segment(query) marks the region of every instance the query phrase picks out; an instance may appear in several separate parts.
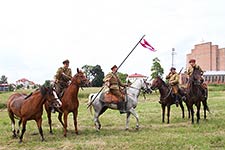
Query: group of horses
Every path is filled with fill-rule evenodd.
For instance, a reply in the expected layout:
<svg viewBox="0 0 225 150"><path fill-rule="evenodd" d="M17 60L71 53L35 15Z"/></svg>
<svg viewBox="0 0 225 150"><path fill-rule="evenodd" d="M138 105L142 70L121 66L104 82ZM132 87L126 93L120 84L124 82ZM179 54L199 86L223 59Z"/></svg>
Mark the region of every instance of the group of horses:
<svg viewBox="0 0 225 150"><path fill-rule="evenodd" d="M54 86L47 87L43 86L39 89L28 95L21 93L16 93L10 96L8 100L7 105L9 116L11 120L12 125L13 137L19 136L20 142L22 142L23 136L26 130L26 124L28 120L35 120L37 124L42 142L44 139L41 123L42 125L43 104L47 113L49 127L52 134L51 106L55 106L58 113L58 119L62 125L64 129L64 136L67 137L67 122L68 114L72 112L74 121L75 133L78 134L77 124L78 106L79 108L78 93L80 87L88 85L89 81L81 70L77 69L77 73L72 77L70 84L60 99L57 95ZM169 123L170 106L174 103L170 88L159 76L152 81L152 84L148 83L143 79L136 79L130 86L125 89L126 91L126 129L130 128L129 127L129 121L131 113L136 119L136 129L139 129L139 118L137 113L135 109L138 103L138 98L141 91L149 93L153 90L158 89L160 93L160 97L162 101L161 105L162 107L162 120L164 123L165 107L167 107L168 111L167 115L168 119L167 123ZM206 110L209 110L207 104L207 98L203 98L202 93L200 89L200 76L198 70L194 70L193 74L189 81L191 86L187 89L185 89L185 94L186 100L185 102L192 117L192 123L194 123L194 116L193 104L197 105L197 122L199 122L200 116L200 106L202 101L204 108L204 118L206 118ZM103 91L99 91L98 93L93 93L89 95L89 99L88 106L91 109L93 106L95 112L94 115L94 123L97 131L99 131L101 127L101 124L99 120L99 116L103 114L108 108L118 110L118 105L113 103L108 103L103 100ZM19 127L17 132L15 126L15 118L19 119L18 125ZM183 118L184 116L184 108L181 100L180 105L183 112ZM19 135L21 122L22 124L22 131L20 137Z"/></svg>

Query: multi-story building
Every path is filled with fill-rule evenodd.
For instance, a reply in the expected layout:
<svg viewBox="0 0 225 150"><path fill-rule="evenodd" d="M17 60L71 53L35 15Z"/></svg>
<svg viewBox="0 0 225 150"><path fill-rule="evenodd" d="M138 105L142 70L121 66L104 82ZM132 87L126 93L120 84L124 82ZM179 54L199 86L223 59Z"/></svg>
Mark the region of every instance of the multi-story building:
<svg viewBox="0 0 225 150"><path fill-rule="evenodd" d="M204 43L198 44L193 47L195 48L191 50L191 53L187 54L186 57L186 67L190 66L189 65L189 60L192 59L196 59L196 63L201 66L201 68L205 71L204 75L205 79L206 82L211 83L225 83L225 48L219 48L219 46L217 45L212 45L212 42L208 42ZM185 76L182 76L181 80L183 84L185 80L186 82Z"/></svg>

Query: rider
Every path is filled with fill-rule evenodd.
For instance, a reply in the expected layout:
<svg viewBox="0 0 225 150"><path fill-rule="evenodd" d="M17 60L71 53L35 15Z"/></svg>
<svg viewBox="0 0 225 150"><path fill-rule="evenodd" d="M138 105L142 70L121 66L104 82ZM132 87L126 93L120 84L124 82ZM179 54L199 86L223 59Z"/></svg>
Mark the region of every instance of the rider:
<svg viewBox="0 0 225 150"><path fill-rule="evenodd" d="M121 112L125 112L125 96L121 91L121 87L127 87L128 85L121 82L121 81L117 75L117 71L118 67L115 65L111 68L112 72L110 72L104 77L103 81L105 84L109 89L109 91L122 101L122 103L119 103L119 106L117 106L122 108L119 108Z"/></svg>
<svg viewBox="0 0 225 150"><path fill-rule="evenodd" d="M62 62L63 63L63 67L58 68L58 69L55 76L55 83L56 93L58 94L59 98L61 98L63 94L65 89L67 88L72 77L72 72L70 68L69 67L69 60L67 59ZM53 107L52 110L53 113L55 111Z"/></svg>
<svg viewBox="0 0 225 150"><path fill-rule="evenodd" d="M167 81L168 79L169 84L172 88L172 93L175 97L175 103L177 107L179 103L179 97L181 97L178 92L179 90L179 76L177 72L176 73L176 68L172 67L171 66L170 72L166 77Z"/></svg>
<svg viewBox="0 0 225 150"><path fill-rule="evenodd" d="M201 71L201 75L203 75L204 72L200 66L196 64L196 60L194 59L190 59L189 63L190 65L187 70L187 75L190 77L192 75L194 68L200 70ZM202 91L203 93L205 98L207 98L207 90L206 92L207 88L205 84L204 85L204 80L202 76L201 79L201 83ZM190 86L188 83L188 88Z"/></svg>
<svg viewBox="0 0 225 150"><path fill-rule="evenodd" d="M64 61L63 62L63 67L58 68L58 69L55 76L55 81L56 91L60 98L61 96L62 98L63 91L64 93L65 88L67 88L72 77L72 72L70 68L69 67L69 61L68 59Z"/></svg>

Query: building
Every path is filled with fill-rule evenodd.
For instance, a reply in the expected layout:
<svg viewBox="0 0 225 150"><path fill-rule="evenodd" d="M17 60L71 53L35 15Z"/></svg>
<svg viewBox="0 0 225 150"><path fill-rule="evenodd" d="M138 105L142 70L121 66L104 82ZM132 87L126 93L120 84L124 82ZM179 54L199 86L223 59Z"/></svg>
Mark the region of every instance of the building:
<svg viewBox="0 0 225 150"><path fill-rule="evenodd" d="M147 79L147 77L141 74L136 73L134 74L128 75L127 79L126 80L131 82L132 83L137 79Z"/></svg>
<svg viewBox="0 0 225 150"><path fill-rule="evenodd" d="M36 84L32 81L27 80L29 79L23 78L21 79L20 79L16 81L16 85L22 85L23 88L28 88L26 89L30 88L33 88L35 85Z"/></svg>
<svg viewBox="0 0 225 150"><path fill-rule="evenodd" d="M196 59L197 63L200 65L203 70L208 71L225 71L225 48L219 48L218 45L212 45L212 42L206 42L208 43L203 43L195 45L194 47L195 48L191 50L191 53L187 54L186 57L186 65L188 68L189 64L189 60L193 58Z"/></svg>
<svg viewBox="0 0 225 150"><path fill-rule="evenodd" d="M4 83L0 84L0 91L9 91L9 87L8 83Z"/></svg>
<svg viewBox="0 0 225 150"><path fill-rule="evenodd" d="M217 45L212 45L212 42L208 42L204 43L198 44L193 47L195 48L191 50L191 53L187 54L186 57L186 67L190 66L189 65L189 60L192 59L196 59L196 63L201 66L201 67L205 72L203 76L204 76L206 82L209 83L225 83L225 48L219 48L219 46ZM186 77L184 74L181 77L181 83L183 83L187 82Z"/></svg>

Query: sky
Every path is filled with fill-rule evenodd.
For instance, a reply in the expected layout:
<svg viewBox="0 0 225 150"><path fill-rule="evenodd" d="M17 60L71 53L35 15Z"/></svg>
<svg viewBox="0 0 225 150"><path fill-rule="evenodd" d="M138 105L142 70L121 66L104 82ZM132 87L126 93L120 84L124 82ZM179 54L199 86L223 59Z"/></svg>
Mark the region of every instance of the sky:
<svg viewBox="0 0 225 150"><path fill-rule="evenodd" d="M172 48L175 48L174 65L178 71L182 68L186 66L186 54L190 53L194 46L203 42L211 42L221 48L225 48L225 15L225 0L172 0L168 1L162 0L84 0L80 1L72 0L41 0L37 1L31 0L0 0L0 76L5 75L8 79L8 83L15 83L18 79L25 78L38 84L42 84L47 80L52 80L58 68L62 66L62 61L66 59L70 59L70 67L74 76L77 69L85 65L100 65L105 74L109 72L111 68L115 63L118 67L128 54L134 47L144 34L146 40L158 51L152 52L144 48L139 44L120 68L119 72L130 74L137 73L150 76L153 59L158 57L166 75L172 64Z"/></svg>

